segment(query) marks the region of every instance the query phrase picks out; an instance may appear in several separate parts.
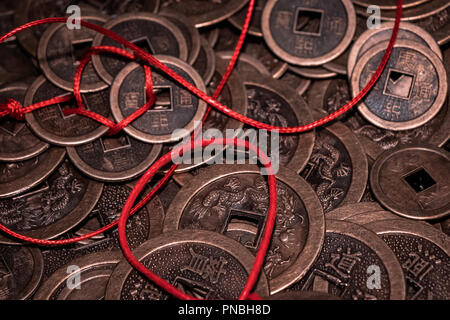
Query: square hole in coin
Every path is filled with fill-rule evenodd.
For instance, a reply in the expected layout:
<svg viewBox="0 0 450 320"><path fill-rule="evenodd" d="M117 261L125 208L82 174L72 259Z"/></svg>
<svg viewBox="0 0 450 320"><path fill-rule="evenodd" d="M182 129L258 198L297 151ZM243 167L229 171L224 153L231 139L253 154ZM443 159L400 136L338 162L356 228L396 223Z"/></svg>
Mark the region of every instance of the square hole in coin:
<svg viewBox="0 0 450 320"><path fill-rule="evenodd" d="M265 216L260 214L242 210L231 209L225 228L223 233L230 232L236 232L240 233L243 232L251 235L254 240L250 243L244 244L249 248L255 249L258 247L265 221Z"/></svg>
<svg viewBox="0 0 450 320"><path fill-rule="evenodd" d="M173 110L172 106L173 96L172 89L171 85L166 87L155 87L153 91L153 92L156 96L156 101L154 105L149 111L150 112L161 111L171 111ZM144 92L145 96L145 100L147 103L147 97L146 92Z"/></svg>
<svg viewBox="0 0 450 320"><path fill-rule="evenodd" d="M118 135L111 137L103 137L101 138L101 142L104 153L115 151L122 149L128 148L131 146L130 141L127 135L123 134L118 134Z"/></svg>
<svg viewBox="0 0 450 320"><path fill-rule="evenodd" d="M415 75L392 69L390 69L385 85L384 94L387 95L408 100L410 99L411 94L415 79Z"/></svg>
<svg viewBox="0 0 450 320"><path fill-rule="evenodd" d="M416 193L418 193L426 190L436 184L435 180L433 179L425 169L421 168L420 169L404 177L405 181L411 186Z"/></svg>
<svg viewBox="0 0 450 320"><path fill-rule="evenodd" d="M141 49L153 55L155 54L154 50L147 36L144 36L130 41Z"/></svg>
<svg viewBox="0 0 450 320"><path fill-rule="evenodd" d="M308 8L297 8L295 16L294 27L294 33L301 34L319 36L321 35L322 28L323 12L322 10L316 10Z"/></svg>
<svg viewBox="0 0 450 320"><path fill-rule="evenodd" d="M81 39L83 40L78 40L72 41L72 52L73 64L78 66L80 62L92 45L93 39Z"/></svg>

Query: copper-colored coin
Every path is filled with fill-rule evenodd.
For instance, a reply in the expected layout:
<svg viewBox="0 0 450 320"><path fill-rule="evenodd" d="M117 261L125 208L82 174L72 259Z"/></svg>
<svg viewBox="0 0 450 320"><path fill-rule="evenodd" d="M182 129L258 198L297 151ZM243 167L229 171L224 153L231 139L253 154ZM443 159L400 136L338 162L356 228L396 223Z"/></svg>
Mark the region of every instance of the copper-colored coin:
<svg viewBox="0 0 450 320"><path fill-rule="evenodd" d="M444 217L450 213L450 154L442 149L424 145L409 145L385 152L377 159L372 168L370 176L370 182L372 191L381 204L397 214L411 219L424 220L436 219Z"/></svg>
<svg viewBox="0 0 450 320"><path fill-rule="evenodd" d="M339 207L331 211L326 213L326 218L334 220L345 220L349 217L355 215L363 214L382 210L382 207L378 203L374 202L362 202L358 203L350 204L343 206Z"/></svg>
<svg viewBox="0 0 450 320"><path fill-rule="evenodd" d="M258 167L249 165L214 165L206 169L196 176L194 180L179 191L173 200L166 214L164 231L169 232L180 229L201 229L219 232L239 241L255 253L260 243L263 232L268 210L268 186ZM309 185L293 171L281 167L277 175L277 192L278 196L277 209L277 218L272 241L267 253L264 269L270 281L271 293L279 292L303 276L309 268L320 250L324 231L324 218L322 208L316 195Z"/></svg>
<svg viewBox="0 0 450 320"><path fill-rule="evenodd" d="M406 298L409 300L450 300L450 278L448 277L450 270L450 244L449 237L426 223L410 221L405 219L393 220L378 221L364 225L381 237L392 250L401 264L406 282L407 288Z"/></svg>
<svg viewBox="0 0 450 320"><path fill-rule="evenodd" d="M309 1L303 0L269 0L264 9L262 17L262 28L265 41L274 53L288 63L303 66L317 66L333 60L343 53L350 44L356 28L356 17L354 7L350 0Z"/></svg>
<svg viewBox="0 0 450 320"><path fill-rule="evenodd" d="M146 242L133 251L134 256L149 269L185 293L202 299L229 300L238 298L246 282L253 264L254 258L248 250L237 242L222 235L213 232L185 230L167 233ZM168 294L145 278L130 266L127 260L123 259L115 269L112 274L106 290L105 300L166 300L169 296ZM254 289L257 294L267 296L269 292L268 280L262 273Z"/></svg>
<svg viewBox="0 0 450 320"><path fill-rule="evenodd" d="M434 118L443 106L447 96L447 78L444 65L437 55L429 48L413 41L405 40L397 40L388 63L377 83L359 105L358 109L366 120L381 128L397 131L417 128ZM383 56L387 43L383 42L367 51L357 63L354 69L351 82L353 97L366 85Z"/></svg>
<svg viewBox="0 0 450 320"><path fill-rule="evenodd" d="M307 274L299 281L289 288L288 291L318 291L334 295L346 300L404 300L406 295L405 282L401 266L391 249L373 232L359 225L347 222L332 220L326 220L326 233L322 251ZM379 285L372 286L369 278L375 271L379 277Z"/></svg>
<svg viewBox="0 0 450 320"><path fill-rule="evenodd" d="M106 288L112 272L123 256L120 251L111 251L91 254L72 260L66 265L57 270L53 275L44 282L34 296L33 300L100 300L104 299ZM73 283L73 279L81 279L78 284Z"/></svg>

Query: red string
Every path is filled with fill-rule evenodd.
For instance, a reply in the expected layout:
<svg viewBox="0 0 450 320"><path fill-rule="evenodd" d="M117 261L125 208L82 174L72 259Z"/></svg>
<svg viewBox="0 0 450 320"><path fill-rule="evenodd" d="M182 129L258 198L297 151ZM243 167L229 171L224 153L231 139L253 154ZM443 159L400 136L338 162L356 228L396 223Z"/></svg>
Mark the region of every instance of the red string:
<svg viewBox="0 0 450 320"><path fill-rule="evenodd" d="M149 270L140 262L135 258L128 244L126 233L126 226L127 220L130 214L130 210L139 194L150 180L163 166L172 161L172 158L178 155L182 155L187 149L192 149L201 147L205 147L211 144L216 145L233 145L237 147L244 147L255 152L266 169L268 174L269 196L269 210L263 236L251 271L249 277L239 298L241 300L247 299L259 276L268 247L270 243L275 222L277 205L276 180L268 157L256 147L245 140L237 139L214 139L212 140L198 140L188 146L184 145L180 146L158 159L152 166L139 180L134 187L127 200L123 208L122 213L119 219L118 230L120 243L124 255L130 264L137 270L147 277L151 281L169 293L178 298L191 300L196 299L182 292Z"/></svg>
<svg viewBox="0 0 450 320"><path fill-rule="evenodd" d="M147 94L150 98L147 103L130 116L117 124L106 118L85 109L81 97L80 88L81 76L84 66L89 62L92 55L97 53L106 52L118 54L133 60L137 57L152 66L162 71L213 107L227 115L251 126L271 131L276 130L282 133L295 133L307 131L331 121L343 114L356 105L372 88L382 73L391 53L397 37L402 10L402 0L398 0L395 23L389 44L378 68L368 83L357 96L337 111L321 119L303 126L291 127L278 127L265 124L246 117L233 111L216 100L232 72L244 42L251 18L255 0L250 1L245 23L235 51L226 71L213 96L209 97L152 56L111 31L85 21L81 21L81 25L101 33L133 51L134 55L125 50L114 47L94 47L81 62L74 79L74 95L79 108L64 111L68 113L75 113L89 117L109 127L108 134L115 134L139 117L153 105L155 98L153 94L151 71L148 66L144 64ZM62 245L76 242L90 238L114 227L119 223L119 234L124 235L126 230L119 222L124 220L144 206L170 177L176 168L174 164L163 178L137 206L131 209L131 205L124 208L120 219L96 231L79 237L61 240L42 240L20 235L0 224L0 229L13 237L27 242L44 245ZM246 285L239 299L251 298L256 300L258 297L250 292L259 274L271 236L269 221L274 220L276 213L276 193L274 184L270 191L270 208L268 216L268 223L253 267ZM0 104L0 117L8 115L16 119L22 120L24 114L40 108L72 100L73 95L65 95L37 103L23 108L18 101L10 99L4 104ZM0 38L0 43L19 32L37 25L66 22L68 18L49 18L31 22L16 28ZM168 163L170 154L166 154L154 164L140 180L156 173L155 169L162 158ZM163 280L161 287L181 298L184 294ZM133 259L131 251L126 243L126 237L120 240L126 259ZM220 143L220 139L213 141L196 141L188 147L192 148L206 145L210 143ZM127 203L133 203L140 192L136 186L131 193ZM141 271L150 278L156 276L143 266ZM240 144L241 140L225 140L221 142ZM269 188L271 179L275 181L273 176L269 176ZM245 142L245 148L253 148ZM204 121L211 108L208 108Z"/></svg>

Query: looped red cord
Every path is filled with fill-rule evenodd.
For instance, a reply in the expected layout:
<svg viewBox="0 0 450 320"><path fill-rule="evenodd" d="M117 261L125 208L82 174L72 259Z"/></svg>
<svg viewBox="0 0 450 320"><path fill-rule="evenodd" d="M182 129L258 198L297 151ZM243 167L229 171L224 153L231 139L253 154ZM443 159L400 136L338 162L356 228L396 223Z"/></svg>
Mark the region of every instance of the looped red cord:
<svg viewBox="0 0 450 320"><path fill-rule="evenodd" d="M81 21L81 25L99 32L120 43L134 52L135 56L166 73L197 96L207 102L213 107L226 114L249 125L262 129L271 130L277 130L282 133L291 133L307 131L333 120L350 109L368 93L380 76L388 60L395 42L398 32L402 10L402 0L397 0L396 20L388 47L379 66L369 82L357 96L344 106L331 115L307 125L288 128L271 126L248 118L233 111L216 100L232 71L238 57L248 29L255 0L250 0L249 6L244 26L233 56L228 66L227 71L212 98L200 91L155 58L111 31L85 21ZM0 229L6 233L18 239L33 243L47 245L59 245L80 241L101 233L117 225L118 220L109 225L87 235L65 240L46 240L36 239L20 235L0 224ZM0 117L8 114L18 117L18 113L24 114L43 107L71 100L71 94L47 100L24 108L5 106L0 113ZM37 25L51 23L66 22L68 18L48 18L28 23L13 30L0 38L0 43L19 32ZM130 215L138 211L158 190L170 177L177 166L173 165L164 177L136 207L131 210ZM261 267L252 269L249 279L258 276ZM81 108L73 112L89 116L96 116ZM242 292L241 297L259 299L256 295ZM76 92L74 86L74 94L79 93L79 86ZM146 86L147 91L152 87ZM209 113L210 107L206 112ZM115 125L111 124L110 128Z"/></svg>
<svg viewBox="0 0 450 320"><path fill-rule="evenodd" d="M146 185L163 166L172 161L172 157L180 156L188 149L193 149L203 147L210 145L233 145L237 147L243 147L256 153L267 171L269 190L269 209L266 224L261 242L251 271L249 277L239 298L241 300L247 299L257 280L264 261L265 256L270 243L275 222L277 205L276 179L272 169L270 161L267 155L246 140L238 139L212 139L208 140L198 140L193 143L177 147L157 160L152 166L139 180L134 187L127 200L123 208L122 213L119 219L118 230L120 243L124 255L130 264L137 270L147 277L151 281L177 298L190 300L197 299L182 292L163 279L158 276L145 267L142 263L135 258L128 244L126 233L126 224L132 207L137 197ZM254 294L252 298L257 298Z"/></svg>

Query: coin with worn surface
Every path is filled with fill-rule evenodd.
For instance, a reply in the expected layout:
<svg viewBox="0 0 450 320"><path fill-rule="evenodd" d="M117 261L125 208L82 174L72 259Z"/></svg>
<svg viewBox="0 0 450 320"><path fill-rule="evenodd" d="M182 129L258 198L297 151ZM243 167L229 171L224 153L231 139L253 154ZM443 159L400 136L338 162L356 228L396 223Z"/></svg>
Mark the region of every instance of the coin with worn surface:
<svg viewBox="0 0 450 320"><path fill-rule="evenodd" d="M256 0L255 5L253 10L252 19L248 31L248 33L254 36L262 37L263 35L261 24L262 14L263 9L267 2L267 0ZM248 9L245 7L239 11L228 19L228 20L232 25L241 30L245 24L246 16Z"/></svg>
<svg viewBox="0 0 450 320"><path fill-rule="evenodd" d="M39 249L22 246L12 246L0 245L0 300L21 300L29 298L37 288L42 278L43 266L43 260L42 255Z"/></svg>
<svg viewBox="0 0 450 320"><path fill-rule="evenodd" d="M350 204L343 206L337 208L333 210L326 213L326 218L333 220L344 220L349 217L355 215L367 213L369 212L380 211L383 209L378 203L374 202L360 202L358 203Z"/></svg>
<svg viewBox="0 0 450 320"><path fill-rule="evenodd" d="M416 42L405 40L398 40L393 48L391 56L382 74L375 85L358 106L358 110L368 121L377 126L385 129L397 131L417 128L432 119L442 107L447 97L447 78L444 65L437 55L429 48ZM353 96L357 95L362 88L366 85L379 64L385 51L387 43L383 42L367 51L360 59L355 66L351 81L352 92Z"/></svg>
<svg viewBox="0 0 450 320"><path fill-rule="evenodd" d="M123 207L133 187L133 184L106 184L96 205L85 221L78 226L73 232L78 236L84 235L99 229L113 222L119 218ZM163 223L165 212L161 201L158 196L154 196L145 206L129 218L127 225L127 234L128 242L131 248L135 248L144 242L162 233ZM114 239L118 249L119 247L117 229L113 229L113 231L101 234L92 239L87 239L78 243L85 244L89 244ZM143 195L149 193L145 192Z"/></svg>
<svg viewBox="0 0 450 320"><path fill-rule="evenodd" d="M169 234L164 234L146 242L133 252L134 256L150 270L183 292L198 298L212 300L230 300L238 298L246 282L253 264L254 258L248 250L237 242L225 236L209 231L175 231ZM121 261L112 274L106 290L106 300L167 300L170 296L154 284L150 282L130 266L126 259ZM266 297L269 293L269 287L266 276L262 272L255 288L255 293Z"/></svg>
<svg viewBox="0 0 450 320"><path fill-rule="evenodd" d="M108 252L94 253L72 260L66 265L59 269L49 278L43 282L36 293L33 297L34 300L100 300L104 299L106 288L112 272L123 256L120 251L112 251ZM73 279L81 279L78 284L73 283Z"/></svg>
<svg viewBox="0 0 450 320"><path fill-rule="evenodd" d="M214 51L211 46L205 38L201 36L201 45L199 53L195 61L192 66L200 75L204 81L204 83L210 83L214 74L215 69L216 65L216 57Z"/></svg>
<svg viewBox="0 0 450 320"><path fill-rule="evenodd" d="M394 254L386 244L373 232L359 225L347 222L332 220L326 220L326 233L322 251L310 270L302 279L290 287L286 291L318 291L334 295L346 300L404 300L406 295L405 282L401 267ZM370 278L376 272L379 276L379 284L372 287Z"/></svg>
<svg viewBox="0 0 450 320"><path fill-rule="evenodd" d="M188 55L187 62L192 65L196 60L199 54L200 49L201 45L201 41L200 34L198 30L190 21L189 17L185 16L180 12L173 11L169 9L165 9L158 14L166 18L178 27L183 34L186 41L188 51Z"/></svg>
<svg viewBox="0 0 450 320"><path fill-rule="evenodd" d="M329 212L339 206L357 202L360 200L364 193L368 176L368 165L364 150L356 138L346 126L339 122L335 122L331 125L326 126L316 131L316 138L313 152L305 168L301 174L304 179L313 187L319 198L325 212Z"/></svg>
<svg viewBox="0 0 450 320"><path fill-rule="evenodd" d="M83 144L94 140L100 137L108 131L109 128L90 118L79 115L64 115L63 110L78 107L74 98L69 101L49 106L25 114L25 119L33 131L42 139L56 145L65 146L73 146ZM25 97L25 105L29 105L59 96L69 94L67 92L53 84L41 76L35 80L28 90ZM82 99L86 109L97 113L105 117L111 117L108 100L109 100L109 89L82 94Z"/></svg>
<svg viewBox="0 0 450 320"><path fill-rule="evenodd" d="M25 51L18 43L17 41L3 41L0 46L0 86L8 86L15 82L23 82L40 74L37 70L34 62Z"/></svg>
<svg viewBox="0 0 450 320"><path fill-rule="evenodd" d="M378 201L390 210L397 214L411 219L424 220L442 218L450 213L450 154L442 149L425 145L411 145L384 152L375 162L370 173L370 180L371 188Z"/></svg>
<svg viewBox="0 0 450 320"><path fill-rule="evenodd" d="M260 176L260 171L257 166L245 165L213 165L201 172L189 185L185 185L177 194L173 200L166 214L164 225L164 231L169 232L180 229L199 229L213 231L224 234L241 242L255 254L260 244L268 211L269 199L268 187L264 177ZM277 218L272 241L267 253L264 265L264 270L270 281L271 292L276 293L285 288L304 275L313 262L320 250L324 233L324 216L319 200L309 185L291 170L280 168L277 174Z"/></svg>
<svg viewBox="0 0 450 320"><path fill-rule="evenodd" d="M104 1L98 0L85 0L85 2L94 8L106 14L111 15L115 15L127 13L131 12L135 13L144 12L151 12L155 13L158 11L160 4L160 0L129 0L125 1L121 0L108 0Z"/></svg>
<svg viewBox="0 0 450 320"><path fill-rule="evenodd" d="M263 11L262 20L262 28L265 41L275 54L289 63L302 66L318 66L333 60L343 53L350 44L356 29L356 17L354 7L350 0L331 0L327 1L309 0L269 0Z"/></svg>
<svg viewBox="0 0 450 320"><path fill-rule="evenodd" d="M450 242L448 236L425 223L403 219L399 220L392 220L378 221L364 225L375 233L384 240L394 253L402 266L407 288L406 298L409 300L450 300L450 279L448 276L450 272Z"/></svg>
<svg viewBox="0 0 450 320"><path fill-rule="evenodd" d="M176 142L187 136L199 126L207 108L206 102L194 95L167 75L155 69L152 73L153 85L153 91L156 95L156 102L147 112L124 128L125 132L136 139L149 143ZM147 102L145 73L143 67L136 63L130 63L119 72L112 85L110 98L111 110L114 117L118 122L131 115ZM159 60L200 90L205 93L206 86L198 73L190 66L179 59L167 56L155 56Z"/></svg>
<svg viewBox="0 0 450 320"><path fill-rule="evenodd" d="M124 14L107 22L103 27L116 33L152 55L158 54L176 57L186 61L188 57L188 49L186 41L181 30L173 23L163 16L146 13L134 13ZM121 69L124 68L129 61L123 58L117 56L99 55L94 55L92 59L94 67L102 79L110 85ZM92 46L106 46L123 47L115 41L99 33L94 39Z"/></svg>
<svg viewBox="0 0 450 320"><path fill-rule="evenodd" d="M379 28L367 29L354 43L348 56L347 67L347 75L351 78L353 70L356 63L361 56L371 48L382 42L390 39L394 25L393 21L380 24ZM438 44L429 33L414 24L403 22L400 25L399 31L397 36L397 40L409 40L428 46L437 55L442 59L442 54Z"/></svg>
<svg viewBox="0 0 450 320"><path fill-rule="evenodd" d="M0 119L0 161L6 161L10 162L19 161L23 161L33 157L35 157L47 149L50 146L35 136L23 121L18 121L12 118L5 117ZM25 83L15 83L0 89L0 103L4 103L9 99L14 99L23 105L27 86Z"/></svg>
<svg viewBox="0 0 450 320"><path fill-rule="evenodd" d="M293 127L307 124L313 121L309 109L309 107L303 98L298 96L291 88L285 86L279 81L269 78L264 78L259 75L249 73L242 77L246 89L248 101L248 107L247 116L252 119L269 125L281 127ZM291 134L280 134L279 139L279 165L300 172L305 167L311 155L314 146L315 136L315 131L309 131L301 135Z"/></svg>
<svg viewBox="0 0 450 320"><path fill-rule="evenodd" d="M92 45L93 39L98 32L82 26L78 29L71 30L64 24L53 24L45 31L40 40L37 52L37 56L40 67L48 80L57 86L67 91L73 91L73 80L77 69L81 61ZM95 70L91 61L85 67L82 74L80 92L92 92L105 89L108 85L100 78ZM81 19L88 22L99 25L103 25L106 21L105 17L98 15L83 15Z"/></svg>
<svg viewBox="0 0 450 320"><path fill-rule="evenodd" d="M34 187L44 180L54 171L64 158L65 152L64 148L58 148L54 147L47 150L35 157L24 161L13 162L9 163L4 162L0 162L0 199L12 197L22 193Z"/></svg>
<svg viewBox="0 0 450 320"><path fill-rule="evenodd" d="M244 74L248 72L253 73L259 73L267 77L271 75L269 71L262 62L250 55L245 53L240 53L240 54L235 67L238 72L244 73ZM222 59L226 61L230 61L234 53L233 51L218 51L216 53L220 59Z"/></svg>
<svg viewBox="0 0 450 320"><path fill-rule="evenodd" d="M73 0L62 0L58 1L50 0L21 0L18 5L15 12L14 23L16 26L20 26L29 22L36 20L53 17L60 17L65 15L66 8ZM19 32L16 36L21 45L24 47L27 52L33 56L37 56L37 51L39 40L45 30L49 26L44 24Z"/></svg>
<svg viewBox="0 0 450 320"><path fill-rule="evenodd" d="M181 1L177 0L161 0L161 9L165 8L169 8L175 11L182 12L187 16L189 16L191 21L194 23L195 27L199 28L209 26L215 24L228 18L245 6L248 0L195 0L185 0Z"/></svg>
<svg viewBox="0 0 450 320"><path fill-rule="evenodd" d="M35 238L44 239L49 239L54 238L68 231L82 221L90 212L94 207L98 200L102 191L103 184L88 179L83 176L66 160L61 164L57 170L38 186L27 193L7 199L0 200L0 220L3 225L20 234ZM18 241L2 235L0 238L0 243L10 243Z"/></svg>
<svg viewBox="0 0 450 320"><path fill-rule="evenodd" d="M110 182L126 181L135 178L145 171L159 156L162 146L155 144L147 144L139 141L123 133L110 137L103 137L83 145L74 147L67 147L67 152L70 159L78 169L87 175L93 178L101 181Z"/></svg>

